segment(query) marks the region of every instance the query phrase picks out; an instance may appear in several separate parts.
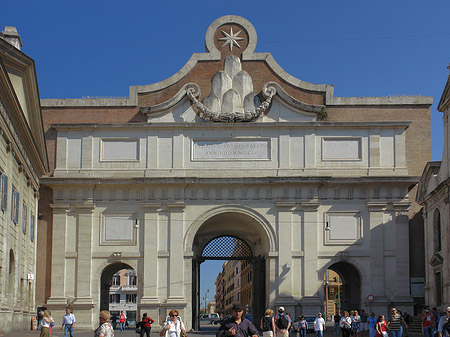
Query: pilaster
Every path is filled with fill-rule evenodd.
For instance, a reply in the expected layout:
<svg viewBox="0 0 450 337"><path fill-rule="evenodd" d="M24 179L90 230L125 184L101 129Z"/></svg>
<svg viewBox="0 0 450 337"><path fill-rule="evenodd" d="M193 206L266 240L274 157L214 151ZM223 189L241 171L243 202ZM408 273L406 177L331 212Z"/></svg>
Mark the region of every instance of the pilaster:
<svg viewBox="0 0 450 337"><path fill-rule="evenodd" d="M168 286L168 296L167 303L178 304L186 303L183 291L184 278L184 274L182 269L184 265L184 251L183 247L184 229L184 209L186 205L180 202L180 203L167 204L167 208L169 209L169 238L170 242L169 247L170 251L169 262L169 277L170 283Z"/></svg>
<svg viewBox="0 0 450 337"><path fill-rule="evenodd" d="M301 205L303 213L303 221L302 225L303 231L303 243L304 259L302 276L303 276L302 282L304 286L302 300L303 314L307 314L316 315L318 311L320 311L322 304L320 299L317 294L319 285L318 266L318 207L321 205L317 202L312 201L310 202L302 203Z"/></svg>
<svg viewBox="0 0 450 337"><path fill-rule="evenodd" d="M158 212L161 211L161 204L155 203L148 203L142 205L144 216L144 221L142 230L143 234L143 246L144 262L142 267L143 271L143 275L139 282L143 289L142 296L140 303L145 304L159 303L158 292L158 276L156 271L158 270L158 235L157 237L159 223Z"/></svg>
<svg viewBox="0 0 450 337"><path fill-rule="evenodd" d="M92 296L92 239L93 213L95 208L95 204L80 204L75 206L78 214L78 228L77 267L76 280L77 278L76 297L75 304L89 304L93 303Z"/></svg>
<svg viewBox="0 0 450 337"><path fill-rule="evenodd" d="M62 305L66 305L65 290L66 262L65 258L67 222L67 215L70 205L66 204L51 204L50 206L53 210L53 229L52 252L52 267L51 290L50 298L47 300L47 304Z"/></svg>
<svg viewBox="0 0 450 337"><path fill-rule="evenodd" d="M279 242L278 253L278 271L277 275L278 283L278 300L288 299L292 299L292 268L291 264L292 260L292 249L291 245L292 235L292 212L295 207L295 203L291 202L277 202L276 205L278 214L277 219L277 226Z"/></svg>
<svg viewBox="0 0 450 337"><path fill-rule="evenodd" d="M371 303L375 306L380 305L382 306L387 305L388 301L385 294L385 277L384 254L384 222L383 217L386 207L386 203L369 202L367 205L369 213L370 229L370 286L371 294L374 295L374 301Z"/></svg>

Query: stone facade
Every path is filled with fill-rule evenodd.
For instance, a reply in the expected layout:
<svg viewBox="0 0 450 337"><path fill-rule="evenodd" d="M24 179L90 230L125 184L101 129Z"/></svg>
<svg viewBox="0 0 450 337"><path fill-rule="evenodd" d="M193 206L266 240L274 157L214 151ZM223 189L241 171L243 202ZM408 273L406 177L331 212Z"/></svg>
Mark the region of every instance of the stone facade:
<svg viewBox="0 0 450 337"><path fill-rule="evenodd" d="M243 240L252 250L254 320L259 318L266 307L284 306L293 316L315 314L324 307L324 276L327 268L337 272L342 278L345 310L370 306L376 313L385 313L391 304L411 312L413 301L410 295L408 217L414 212L415 185L430 155L430 97L334 97L332 86L307 83L286 73L268 53L255 53L256 31L248 21L238 16L225 16L213 22L206 32L206 53L194 54L183 69L165 81L151 85L131 87L128 99L42 100L52 174L42 182L43 209L51 209L42 226L51 232L51 252L39 251L49 263L41 281L45 301L52 311L61 312L71 297L79 326L93 327L104 302L104 283L114 272L127 266L137 271L139 280L138 309L161 323L171 308L178 308L188 328L198 327L198 270L203 248L212 240L224 234ZM375 297L372 302L365 301L369 293Z"/></svg>
<svg viewBox="0 0 450 337"><path fill-rule="evenodd" d="M30 329L32 317L36 315L35 299L36 259L36 238L38 213L39 179L48 169L47 158L34 63L32 59L20 51L21 45L20 37L14 27L6 27L0 36L0 177L0 334L8 333L12 330Z"/></svg>
<svg viewBox="0 0 450 337"><path fill-rule="evenodd" d="M417 198L417 202L423 205L424 232L425 254L425 286L424 290L425 298L425 304L437 307L439 311L445 311L450 302L450 228L449 208L450 188L450 131L449 127L450 101L450 75L438 106L438 111L443 112L444 132L444 145L442 161L438 162L429 162L425 168L419 184Z"/></svg>

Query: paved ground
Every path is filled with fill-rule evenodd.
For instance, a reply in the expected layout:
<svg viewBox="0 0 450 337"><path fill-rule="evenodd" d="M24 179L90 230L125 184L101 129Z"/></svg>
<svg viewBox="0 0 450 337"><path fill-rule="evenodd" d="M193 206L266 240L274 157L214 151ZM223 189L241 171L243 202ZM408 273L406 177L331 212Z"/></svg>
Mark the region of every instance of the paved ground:
<svg viewBox="0 0 450 337"><path fill-rule="evenodd" d="M188 335L190 337L215 337L215 333L219 327L211 325L202 325L202 331L196 332L189 332ZM40 333L39 331L21 331L17 332L13 332L8 334L0 335L6 337L38 337ZM75 329L74 333L74 337L93 337L93 330L87 330ZM115 331L115 337L136 337L138 336L133 328L122 333L118 330ZM332 326L327 325L327 329L325 332L324 337L339 337L338 335L334 335ZM52 331L52 337L64 337L64 332L58 328ZM152 337L156 337L159 336L157 331L152 331ZM314 333L308 333L307 336L310 337L315 337ZM410 337L423 337L419 334L414 334ZM293 333L292 337L296 337Z"/></svg>

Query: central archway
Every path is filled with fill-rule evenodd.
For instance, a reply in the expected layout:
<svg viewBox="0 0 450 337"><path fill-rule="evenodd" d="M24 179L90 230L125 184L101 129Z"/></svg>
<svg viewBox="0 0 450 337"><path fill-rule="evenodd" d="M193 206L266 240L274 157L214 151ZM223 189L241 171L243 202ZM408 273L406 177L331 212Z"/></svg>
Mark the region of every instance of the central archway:
<svg viewBox="0 0 450 337"><path fill-rule="evenodd" d="M192 312L193 326L195 330L199 330L200 289L200 264L207 259L228 260L239 260L247 262L244 266L251 270L253 280L251 294L251 310L254 320L258 320L263 315L266 304L267 293L266 284L266 259L270 250L273 249L274 235L269 224L263 217L252 210L241 206L226 207L212 210L199 219L192 227L196 232L187 233L187 237L192 234L193 267Z"/></svg>

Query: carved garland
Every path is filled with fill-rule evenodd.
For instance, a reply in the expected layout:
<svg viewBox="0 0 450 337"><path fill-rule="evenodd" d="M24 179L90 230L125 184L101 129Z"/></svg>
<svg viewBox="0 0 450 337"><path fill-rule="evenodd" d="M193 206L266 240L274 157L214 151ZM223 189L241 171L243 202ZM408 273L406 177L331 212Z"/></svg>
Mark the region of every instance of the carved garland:
<svg viewBox="0 0 450 337"><path fill-rule="evenodd" d="M276 88L271 85L264 85L262 92L263 95L266 99L254 110L242 112L214 112L210 110L195 97L200 97L200 89L198 85L194 84L187 86L186 91L189 98L196 108L197 108L199 117L207 121L220 122L249 122L257 118L268 110L273 97L276 93Z"/></svg>

